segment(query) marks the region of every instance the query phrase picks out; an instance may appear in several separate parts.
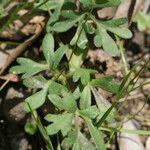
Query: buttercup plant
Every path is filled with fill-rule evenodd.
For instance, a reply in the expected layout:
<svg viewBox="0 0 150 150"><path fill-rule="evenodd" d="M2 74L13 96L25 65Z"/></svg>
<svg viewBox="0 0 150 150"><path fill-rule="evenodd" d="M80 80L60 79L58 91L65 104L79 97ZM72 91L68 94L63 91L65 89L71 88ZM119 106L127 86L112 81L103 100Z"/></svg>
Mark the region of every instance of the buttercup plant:
<svg viewBox="0 0 150 150"><path fill-rule="evenodd" d="M120 4L120 0L79 0L80 4L78 6L74 0L50 0L48 1L40 0L35 3L35 7L39 6L38 9L48 12L49 15L46 27L46 32L42 44L42 48L45 59L45 63L39 63L27 58L17 58L18 65L11 68L9 71L18 74L22 74L23 84L27 87L39 90L25 100L24 109L27 112L31 112L34 117L34 111L38 109L47 101L51 101L50 109L53 104L55 110L51 113L48 114L43 118L50 124L44 128L39 118L35 118L37 127L45 140L47 149L55 149L49 137L57 134L57 149L90 150L106 150L106 145L104 141L104 133L99 129L103 124L114 123L115 118L114 116L115 112L114 108L119 100L129 90L125 86L127 82L130 86L129 78L132 70L123 81L121 85L114 83L112 77L94 78L93 76L97 71L92 69L88 69L83 67L84 60L87 53L89 40L88 39L88 35L93 35L93 43L97 48L101 48L112 56L118 56L119 53L117 45L113 38L109 33L110 32L122 38L127 39L131 38L132 34L130 30L121 26L126 22L126 18L114 19L105 21L98 18L94 12L99 9L107 7L117 6ZM102 88L102 89L117 95L115 102L112 106L102 98L95 88L97 87ZM59 33L64 33L72 29L76 29L74 36L70 38L70 42L66 44L61 41L59 37ZM42 71L48 71L53 75L47 79L38 74ZM63 57L68 58L63 67L61 66ZM84 127L87 127L89 131L83 132ZM74 88L70 87L73 83ZM95 99L93 101L92 94Z"/></svg>

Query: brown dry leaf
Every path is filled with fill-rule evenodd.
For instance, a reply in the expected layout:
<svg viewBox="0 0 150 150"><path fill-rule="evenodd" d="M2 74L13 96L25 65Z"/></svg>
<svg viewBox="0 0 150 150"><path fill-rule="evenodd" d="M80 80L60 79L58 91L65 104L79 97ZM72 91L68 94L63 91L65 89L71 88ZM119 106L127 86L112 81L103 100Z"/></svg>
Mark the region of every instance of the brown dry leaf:
<svg viewBox="0 0 150 150"><path fill-rule="evenodd" d="M3 61L3 65L0 66L2 67L0 71L0 75L3 74L3 73L16 58L29 46L30 46L35 39L37 39L37 38L40 34L42 31L44 26L44 22L40 22L42 23L37 23L36 25L36 29L34 34L28 39L18 46L10 51L9 54L4 54L1 50L0 52L0 56Z"/></svg>

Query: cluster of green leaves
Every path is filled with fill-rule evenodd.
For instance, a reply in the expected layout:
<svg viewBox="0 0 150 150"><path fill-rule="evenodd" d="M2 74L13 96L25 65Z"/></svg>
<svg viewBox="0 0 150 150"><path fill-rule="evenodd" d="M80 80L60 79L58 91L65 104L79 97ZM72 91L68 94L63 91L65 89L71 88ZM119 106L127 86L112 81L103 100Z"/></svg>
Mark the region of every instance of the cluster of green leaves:
<svg viewBox="0 0 150 150"><path fill-rule="evenodd" d="M47 98L56 108L56 114L49 114L45 116L45 120L51 123L47 126L46 130L49 135L53 135L58 133L60 131L65 138L62 142L62 147L67 148L72 147L76 150L77 147L84 148L84 149L89 148L94 150L94 146L88 140L81 132L81 126L75 127L80 118L85 119L89 129L91 135L98 149L106 149L101 135L102 133L93 125L92 120L96 120L96 124L108 109L110 105L103 105L98 102L100 97L97 93L93 91L96 100L96 104L92 106L91 90L95 87L99 87L113 93L116 93L120 85L112 82L112 77L106 77L95 79L91 79L90 74L96 72L95 70L79 68L75 69L72 73L72 81L75 83L80 80L79 84L73 92L67 88L67 85L63 85L57 82L52 79L48 80L43 77L39 75L34 75L43 70L47 70L50 66L53 71L54 69L54 65L40 64L29 59L25 58L18 58L17 61L20 65L12 67L10 70L11 72L15 72L18 74L23 74L22 78L23 80L23 84L27 87L35 89L41 89L29 97L25 101L24 109L26 112L30 112L39 108L43 105ZM49 64L56 64L54 63L58 58L53 61L49 61L48 57L50 52L47 51L47 46L45 45L46 48L43 49L43 53L49 54L45 56L45 58ZM109 116L107 121L114 121ZM53 43L49 45L49 41L46 43L51 47ZM58 50L51 56L55 56L55 55ZM45 43L46 38L44 38L43 43ZM28 68L32 66L31 70ZM44 37L50 36L49 34ZM77 122L75 121L77 116Z"/></svg>
<svg viewBox="0 0 150 150"><path fill-rule="evenodd" d="M93 40L96 47L103 47L104 50L113 56L119 55L118 54L118 49L116 44L112 37L107 32L111 32L123 38L127 39L132 37L132 33L127 29L123 27L119 27L122 25L126 22L126 18L115 19L117 20L102 21L98 19L93 15L92 14L90 10L106 7L119 5L120 1L121 0L103 0L99 2L100 1L92 0L80 0L81 9L78 12L74 10L76 10L76 6L73 0L67 0L55 1L51 0L53 1L49 1L40 7L43 11L44 10L50 9L48 10L54 9L53 13L48 21L47 26L46 25L47 32L55 32L60 33L65 32L72 28L72 27L76 27L77 28L76 32L74 36L70 41L70 45L75 45L76 43L79 48L84 49L88 46L88 40L87 35L94 35L94 39ZM43 2L43 0L42 0L36 5Z"/></svg>
<svg viewBox="0 0 150 150"><path fill-rule="evenodd" d="M106 148L103 138L103 134L96 125L100 123L102 119L104 124L105 122L114 122L113 107L105 119L104 116L110 107L110 104L99 94L95 88L98 87L115 94L119 91L119 85L113 82L113 78L109 77L95 78L91 76L97 72L96 70L88 69L81 67L87 52L88 44L88 35L94 35L93 41L96 47L102 47L108 53L113 56L119 55L118 48L113 38L109 33L110 32L124 38L130 38L133 34L127 29L120 26L126 22L125 18L114 20L108 20L104 21L100 20L94 15L93 10L112 6L116 6L120 4L120 0L80 0L80 5L78 9L74 1L75 0L50 0L48 1L40 0L34 4L34 7L49 13L49 18L46 27L46 33L42 43L43 52L45 59L45 63L39 63L27 58L18 58L17 61L19 65L12 67L9 71L18 74L23 74L22 77L24 85L30 88L37 89L37 92L32 95L25 100L24 108L26 112L31 112L41 107L46 101L50 101L51 105L49 107L55 106L55 111L51 114L46 114L45 119L49 124L46 129L41 126L41 122L37 121L39 130L41 131L44 138L48 141L48 135L61 134L63 138L61 145L63 149L83 150L87 149L92 150L98 149L99 150L105 150ZM63 41L59 41L58 33L63 33L74 28L76 31L73 37L68 44L64 44ZM52 78L47 79L37 73L48 70L52 73ZM85 122L90 132L83 134L81 130L85 127L79 122L82 118ZM67 66L65 65L65 71L60 69L61 59L66 56ZM76 87L72 90L70 89L69 80ZM52 150L51 144L46 147ZM94 96L94 100L92 100L92 95ZM58 42L58 47L56 42Z"/></svg>

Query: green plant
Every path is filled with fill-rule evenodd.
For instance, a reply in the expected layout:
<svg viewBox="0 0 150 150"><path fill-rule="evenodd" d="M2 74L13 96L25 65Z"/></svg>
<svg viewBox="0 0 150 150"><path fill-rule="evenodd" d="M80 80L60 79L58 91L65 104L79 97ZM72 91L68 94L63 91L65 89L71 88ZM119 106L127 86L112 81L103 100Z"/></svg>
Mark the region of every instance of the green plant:
<svg viewBox="0 0 150 150"><path fill-rule="evenodd" d="M26 99L25 102L24 108L26 112L30 112L34 115L33 111L41 107L46 101L50 101L51 105L49 107L55 106L55 110L51 114L47 114L44 119L50 124L46 128L43 126L39 118L34 117L36 122L37 126L46 142L47 149L54 149L49 137L57 134L57 149L65 149L82 150L86 149L93 150L97 149L100 150L105 150L106 146L104 142L104 133L100 130L108 130L109 132L113 130L104 127L105 124L114 123L115 119L115 107L120 99L127 94L131 92L133 82L136 78L130 80L130 76L134 69L129 72L120 85L113 82L113 78L111 77L94 78L93 75L98 71L91 69L83 68L83 64L88 48L88 43L92 41L88 41L88 35L93 35L93 42L96 47L102 47L108 53L113 56L119 55L118 47L112 36L110 36L108 32L110 32L122 38L131 38L132 34L129 30L120 26L126 22L126 18L119 18L121 19L103 21L97 18L95 11L98 9L112 6L116 6L120 4L120 0L104 0L100 1L96 0L80 0L80 5L78 9L74 0L52 0L46 1L40 0L34 4L34 7L49 13L49 18L46 27L46 33L42 43L43 53L46 61L43 63L39 63L27 58L18 58L17 61L19 65L12 67L9 71L18 74L22 74L23 84L27 87L37 89L38 91ZM98 87L117 95L113 104L111 105L102 98L94 88ZM59 33L63 33L74 28L76 31L71 39L69 44L64 44L59 37ZM48 70L53 75L47 79L40 75L39 72ZM66 56L67 60L64 64L63 70L61 67L62 61L62 58ZM81 132L85 127L87 127L89 131ZM76 88L72 89L71 85ZM55 46L57 42L59 46ZM92 95L94 96L94 100L92 99ZM83 119L85 123L81 123ZM138 78L139 73L136 77Z"/></svg>

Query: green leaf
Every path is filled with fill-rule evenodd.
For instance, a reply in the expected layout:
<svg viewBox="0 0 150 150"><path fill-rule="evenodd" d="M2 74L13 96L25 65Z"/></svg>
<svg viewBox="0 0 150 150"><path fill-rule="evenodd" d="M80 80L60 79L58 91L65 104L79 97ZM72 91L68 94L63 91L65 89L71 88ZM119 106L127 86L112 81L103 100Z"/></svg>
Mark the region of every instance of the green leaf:
<svg viewBox="0 0 150 150"><path fill-rule="evenodd" d="M73 81L76 82L80 79L82 84L85 85L89 83L90 81L90 74L92 74L96 72L95 70L90 69L76 68L74 72L73 73Z"/></svg>
<svg viewBox="0 0 150 150"><path fill-rule="evenodd" d="M86 51L77 47L75 52L73 54L72 53L73 50L72 49L68 49L67 54L66 54L69 61L70 57L71 57L71 59L69 65L70 72L73 72L77 69L75 68L79 68L83 62L83 60L85 56ZM71 53L72 54L72 58L71 56Z"/></svg>
<svg viewBox="0 0 150 150"><path fill-rule="evenodd" d="M83 90L82 94L81 92L80 103L80 109L85 109L90 107L91 105L91 92L90 87L88 84Z"/></svg>
<svg viewBox="0 0 150 150"><path fill-rule="evenodd" d="M76 101L74 99L73 95L69 93L67 93L64 98L59 97L58 95L50 94L48 97L51 102L58 108L63 110L67 110L69 112L75 112L77 108Z"/></svg>
<svg viewBox="0 0 150 150"><path fill-rule="evenodd" d="M73 95L70 93L66 93L63 98L64 109L68 111L68 112L72 112L72 113L76 111L77 109L77 105Z"/></svg>
<svg viewBox="0 0 150 150"><path fill-rule="evenodd" d="M62 58L65 53L65 51L68 47L65 45L61 45L56 51L54 55L53 69L57 68L58 65Z"/></svg>
<svg viewBox="0 0 150 150"><path fill-rule="evenodd" d="M64 0L58 0L60 1L56 1L52 2L56 4L53 5L55 5L54 9L55 9L49 19L46 26L46 30L47 32L51 32L52 31L52 27L54 23L58 20L61 14L61 10L64 3ZM47 9L48 11L51 9Z"/></svg>
<svg viewBox="0 0 150 150"><path fill-rule="evenodd" d="M68 90L65 86L53 81L50 81L49 88L50 89L48 89L50 94L52 94L61 95L63 91L66 91L67 93Z"/></svg>
<svg viewBox="0 0 150 150"><path fill-rule="evenodd" d="M45 141L46 142L46 146L47 150L54 150L53 146L50 139L45 127L43 126L39 117L37 119L37 125L40 132L40 133Z"/></svg>
<svg viewBox="0 0 150 150"><path fill-rule="evenodd" d="M97 34L94 38L94 42L95 46L99 48L100 47L102 46L102 38L100 34L98 36Z"/></svg>
<svg viewBox="0 0 150 150"><path fill-rule="evenodd" d="M106 150L106 147L104 143L102 133L95 127L94 126L92 123L93 122L89 119L86 119L87 124L89 131L91 135L98 150Z"/></svg>
<svg viewBox="0 0 150 150"><path fill-rule="evenodd" d="M99 114L99 111L97 107L95 106L89 106L91 107L81 110L79 110L79 114L83 116L87 117L91 119L95 119Z"/></svg>
<svg viewBox="0 0 150 150"><path fill-rule="evenodd" d="M51 102L58 108L60 109L64 109L63 102L61 98L62 97L57 96L59 95L49 94L48 97Z"/></svg>
<svg viewBox="0 0 150 150"><path fill-rule="evenodd" d="M129 29L125 28L113 27L106 27L107 30L114 33L120 37L127 39L131 38L132 37L132 33Z"/></svg>
<svg viewBox="0 0 150 150"><path fill-rule="evenodd" d="M81 147L79 141L76 141L73 146L72 150L81 150Z"/></svg>
<svg viewBox="0 0 150 150"><path fill-rule="evenodd" d="M35 116L33 111L29 104L28 103L29 110L30 108L31 113L34 118L34 119L36 122L36 124L42 136L45 141L47 150L54 150L53 146L49 137L49 135L48 135L46 130L45 127L44 128L41 122L40 118Z"/></svg>
<svg viewBox="0 0 150 150"><path fill-rule="evenodd" d="M85 16L83 15L82 15L78 17L74 19L75 18L71 19L68 20L55 23L52 28L54 30L52 31L59 32L65 32L69 30L71 28L79 21Z"/></svg>
<svg viewBox="0 0 150 150"><path fill-rule="evenodd" d="M61 144L64 149L68 149L72 147L71 146L75 143L77 136L77 135L76 131L71 131L67 134L69 135L63 140Z"/></svg>
<svg viewBox="0 0 150 150"><path fill-rule="evenodd" d="M98 122L101 118L111 106L111 105L108 100L105 99L97 90L93 88L92 91L94 97L99 110L99 114L97 118L96 119ZM106 120L106 121L110 123L114 122L114 118L115 114L114 115L115 110L113 110L109 115Z"/></svg>
<svg viewBox="0 0 150 150"><path fill-rule="evenodd" d="M73 96L75 100L79 98L81 95L81 91L80 86L79 84L73 93Z"/></svg>
<svg viewBox="0 0 150 150"><path fill-rule="evenodd" d="M11 70L8 71L12 72L16 72L14 73L19 74L25 73L24 74L22 77L23 78L27 78L36 74L39 72L43 71L44 70L48 69L47 65L41 64L38 63L30 59L24 58L18 58L17 61L20 65L15 66L9 69ZM28 69L30 68L32 67L32 69Z"/></svg>
<svg viewBox="0 0 150 150"><path fill-rule="evenodd" d="M85 49L87 46L88 41L85 31L84 27L85 28L83 20L82 23L80 23L74 36L70 42L70 45L75 45L76 43L78 47L82 49Z"/></svg>
<svg viewBox="0 0 150 150"><path fill-rule="evenodd" d="M93 0L80 0L80 3L82 3L84 7L90 7L90 8L94 6L95 5L95 1Z"/></svg>
<svg viewBox="0 0 150 150"><path fill-rule="evenodd" d="M67 19L73 19L77 18L80 14L77 14L79 13L72 11L74 10L62 10L61 12L61 16Z"/></svg>
<svg viewBox="0 0 150 150"><path fill-rule="evenodd" d="M63 5L64 1L65 0L59 0L59 2L57 2L57 5L53 13L48 21L48 25L52 24L52 23L57 21L58 20L61 13L61 9Z"/></svg>
<svg viewBox="0 0 150 150"><path fill-rule="evenodd" d="M78 134L77 139L73 146L73 150L95 150L94 146L93 146L87 138L79 131Z"/></svg>
<svg viewBox="0 0 150 150"><path fill-rule="evenodd" d="M101 30L102 44L104 50L112 56L115 56L119 54L118 48L115 42L109 35L106 31L107 30Z"/></svg>
<svg viewBox="0 0 150 150"><path fill-rule="evenodd" d="M39 2L35 3L34 4L34 8L35 8L39 7L37 8L45 11L48 11L56 8L58 4L57 5L56 1L51 1L39 0Z"/></svg>
<svg viewBox="0 0 150 150"><path fill-rule="evenodd" d="M104 26L115 27L125 24L127 21L127 19L125 18L118 18L120 19L116 19L104 21L100 21L100 24L103 24Z"/></svg>
<svg viewBox="0 0 150 150"><path fill-rule="evenodd" d="M60 130L63 135L64 136L68 135L67 134L71 129L72 125L72 121L73 115L68 113L67 114L63 114L59 115L59 114L57 115L53 114L49 114L45 116L45 120L50 121L48 122L52 122L51 124L46 127L48 128L46 128L49 135L53 135L59 132Z"/></svg>
<svg viewBox="0 0 150 150"><path fill-rule="evenodd" d="M112 82L112 77L101 77L103 78L93 79L90 83L90 85L94 87L99 87L109 92L113 93L117 93L119 88L119 85L115 83Z"/></svg>
<svg viewBox="0 0 150 150"><path fill-rule="evenodd" d="M84 29L82 29L81 34L80 33L79 38L77 44L79 48L84 49L87 47L88 40Z"/></svg>
<svg viewBox="0 0 150 150"><path fill-rule="evenodd" d="M41 76L32 76L34 77L30 77L23 80L23 84L27 87L32 88L44 88L47 84L48 81L43 77Z"/></svg>
<svg viewBox="0 0 150 150"><path fill-rule="evenodd" d="M62 16L62 11L65 10L71 10L76 11L77 10L77 6L75 2L73 1L75 0L66 0L64 4L62 9L61 14Z"/></svg>
<svg viewBox="0 0 150 150"><path fill-rule="evenodd" d="M51 33L47 33L44 38L42 43L42 47L44 55L46 59L47 63L49 66L51 68L53 64L54 58L54 39L52 34Z"/></svg>
<svg viewBox="0 0 150 150"><path fill-rule="evenodd" d="M40 91L25 99L25 102L24 109L26 112L30 112L30 110L28 104L29 104L32 110L34 110L38 108L44 104L46 97L47 92L47 88L44 88L44 89Z"/></svg>
<svg viewBox="0 0 150 150"><path fill-rule="evenodd" d="M35 122L36 121L30 121L32 120L28 121L27 121L24 127L25 132L31 135L34 135L35 134L37 130L37 126Z"/></svg>

